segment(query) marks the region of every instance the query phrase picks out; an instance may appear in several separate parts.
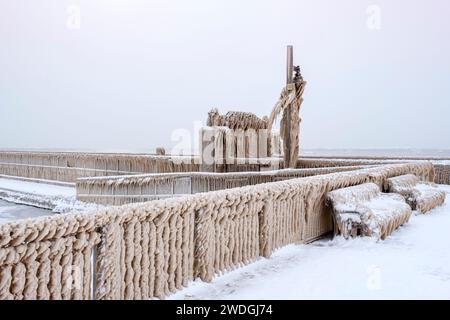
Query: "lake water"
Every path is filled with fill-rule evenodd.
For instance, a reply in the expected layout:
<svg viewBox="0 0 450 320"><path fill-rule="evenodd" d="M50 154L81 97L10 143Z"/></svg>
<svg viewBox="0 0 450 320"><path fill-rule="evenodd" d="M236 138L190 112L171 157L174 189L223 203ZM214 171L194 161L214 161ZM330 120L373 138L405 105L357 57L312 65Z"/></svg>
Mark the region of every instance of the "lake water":
<svg viewBox="0 0 450 320"><path fill-rule="evenodd" d="M15 220L36 217L49 215L53 214L52 211L25 205L21 205L1 200L0 199L0 224L8 222Z"/></svg>

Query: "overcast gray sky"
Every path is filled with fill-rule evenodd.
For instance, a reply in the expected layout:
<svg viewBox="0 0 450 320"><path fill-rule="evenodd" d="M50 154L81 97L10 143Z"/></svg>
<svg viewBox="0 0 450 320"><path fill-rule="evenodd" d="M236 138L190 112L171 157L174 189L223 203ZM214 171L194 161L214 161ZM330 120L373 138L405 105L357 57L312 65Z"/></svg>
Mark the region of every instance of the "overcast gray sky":
<svg viewBox="0 0 450 320"><path fill-rule="evenodd" d="M275 1L115 0L0 0L0 148L73 148L111 150L142 150L174 145L171 135L177 129L194 130L195 121L205 121L208 109L251 111L260 116L267 115L275 103L285 80L285 48L288 43L294 45L294 62L301 65L307 84L302 109L301 148L450 148L450 93L450 3L445 0L374 1L356 0Z"/></svg>

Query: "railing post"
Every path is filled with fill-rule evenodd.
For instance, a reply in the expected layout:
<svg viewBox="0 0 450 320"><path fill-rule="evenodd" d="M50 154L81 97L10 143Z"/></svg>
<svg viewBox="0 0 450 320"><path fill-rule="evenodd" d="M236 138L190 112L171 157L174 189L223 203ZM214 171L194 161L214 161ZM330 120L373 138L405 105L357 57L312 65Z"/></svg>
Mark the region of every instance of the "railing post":
<svg viewBox="0 0 450 320"><path fill-rule="evenodd" d="M206 206L195 211L194 238L194 278L199 278L204 281L209 282L212 280L214 273L213 258L211 250L211 246L212 244L210 239L213 235L213 227L211 219L211 213Z"/></svg>
<svg viewBox="0 0 450 320"><path fill-rule="evenodd" d="M121 234L121 228L118 222L114 221L109 224L104 226L101 231L101 241L97 248L96 260L94 260L96 272L94 275L95 281L95 300L113 300L122 299L121 294L121 281L120 258L122 237Z"/></svg>
<svg viewBox="0 0 450 320"><path fill-rule="evenodd" d="M273 202L272 195L268 194L264 204L263 210L259 213L258 217L259 221L259 251L261 256L268 258L271 254L273 250L273 246L272 242L273 236Z"/></svg>

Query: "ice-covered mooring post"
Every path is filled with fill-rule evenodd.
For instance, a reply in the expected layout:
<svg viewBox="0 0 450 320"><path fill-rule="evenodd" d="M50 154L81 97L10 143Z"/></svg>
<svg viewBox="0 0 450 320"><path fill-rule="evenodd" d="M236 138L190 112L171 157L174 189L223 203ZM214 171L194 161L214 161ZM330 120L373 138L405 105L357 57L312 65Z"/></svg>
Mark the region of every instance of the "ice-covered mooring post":
<svg viewBox="0 0 450 320"><path fill-rule="evenodd" d="M306 84L302 77L298 66L294 67L293 60L293 45L287 45L287 61L286 86L281 95L279 103L283 112L280 124L280 134L283 141L284 163L285 168L294 168L296 167L299 154L299 128L301 119L299 115L300 107L303 101L302 95Z"/></svg>

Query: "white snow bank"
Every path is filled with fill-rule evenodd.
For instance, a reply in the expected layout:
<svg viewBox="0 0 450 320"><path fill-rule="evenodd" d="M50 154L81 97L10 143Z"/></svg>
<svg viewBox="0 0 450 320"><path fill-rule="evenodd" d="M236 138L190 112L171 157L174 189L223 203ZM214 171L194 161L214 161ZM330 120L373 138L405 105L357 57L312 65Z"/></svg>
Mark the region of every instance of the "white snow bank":
<svg viewBox="0 0 450 320"><path fill-rule="evenodd" d="M450 252L448 248L450 241L450 197L443 206L433 209L426 215L414 215L407 224L401 227L384 241L377 241L370 237L347 240L340 237L330 240L322 240L306 245L290 245L279 250L269 259L262 258L256 262L216 278L210 283L196 281L187 288L172 295L169 299L450 299ZM439 186L440 189L450 193L450 186Z"/></svg>
<svg viewBox="0 0 450 320"><path fill-rule="evenodd" d="M76 191L75 187L58 186L56 185L40 183L10 179L0 178L0 188L5 189L24 192L49 196L60 196L71 197L76 195Z"/></svg>
<svg viewBox="0 0 450 320"><path fill-rule="evenodd" d="M73 211L82 211L87 209L101 207L100 205L83 202L76 200L76 191L75 187L60 186L48 184L24 181L0 178L0 199L19 204L23 204L52 210L53 212L62 213Z"/></svg>

